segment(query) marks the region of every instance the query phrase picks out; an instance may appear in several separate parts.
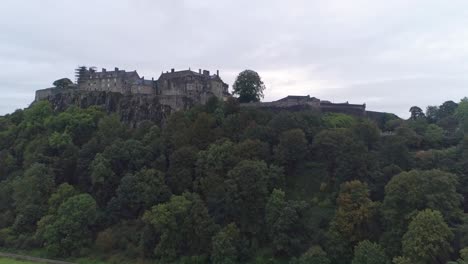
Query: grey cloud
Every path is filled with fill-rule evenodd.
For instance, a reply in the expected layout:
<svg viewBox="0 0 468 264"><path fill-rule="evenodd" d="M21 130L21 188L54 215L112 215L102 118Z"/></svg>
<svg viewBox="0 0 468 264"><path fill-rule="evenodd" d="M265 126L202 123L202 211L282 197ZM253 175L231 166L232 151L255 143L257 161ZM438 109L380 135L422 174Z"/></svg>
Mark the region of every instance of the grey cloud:
<svg viewBox="0 0 468 264"><path fill-rule="evenodd" d="M78 65L91 65L110 68L116 66L130 70L137 70L146 77L157 77L163 71L173 68L183 69L192 68L219 69L225 81L232 84L237 73L246 68L258 70L267 85L265 100L273 100L287 94L306 94L336 101L365 102L373 110L391 111L404 116L411 105L439 104L448 99L457 100L463 97L468 81L464 76L468 69L468 30L465 26L468 21L468 2L457 0L447 2L427 0L372 1L368 0L343 1L271 0L208 0L204 1L186 0L163 1L133 0L74 1L70 0L4 0L0 13L0 114L11 112L16 108L27 106L33 97L34 90L50 86L52 81L61 77L73 78L73 69Z"/></svg>

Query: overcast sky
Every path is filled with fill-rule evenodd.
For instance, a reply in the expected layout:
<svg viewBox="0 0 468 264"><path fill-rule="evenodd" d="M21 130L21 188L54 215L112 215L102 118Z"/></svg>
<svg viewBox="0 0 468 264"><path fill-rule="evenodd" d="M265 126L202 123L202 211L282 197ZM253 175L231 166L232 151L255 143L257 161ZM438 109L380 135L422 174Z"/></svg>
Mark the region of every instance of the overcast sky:
<svg viewBox="0 0 468 264"><path fill-rule="evenodd" d="M404 117L408 117L408 109L415 104L424 109L428 105L438 105L447 100L458 101L468 93L468 0L437 1L427 0L321 0L193 0L79 0L0 0L0 115L28 106L33 99L35 90L50 87L54 80L64 77L73 78L75 68L79 65L136 70L146 78L159 77L160 73L171 69L207 69L214 72L219 68L221 76L231 87L236 75L244 69L253 69L260 74L267 87L264 101L275 100L287 95L309 95L335 102L366 103L369 110L392 112Z"/></svg>

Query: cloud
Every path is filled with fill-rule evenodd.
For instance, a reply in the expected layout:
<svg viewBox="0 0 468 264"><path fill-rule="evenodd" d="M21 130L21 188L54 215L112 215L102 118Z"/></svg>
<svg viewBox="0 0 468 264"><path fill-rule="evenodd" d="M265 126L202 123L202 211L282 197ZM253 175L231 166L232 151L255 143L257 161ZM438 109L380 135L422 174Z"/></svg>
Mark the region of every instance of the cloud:
<svg viewBox="0 0 468 264"><path fill-rule="evenodd" d="M204 68L214 70L219 69L226 82L232 84L237 73L247 68L258 71L266 84L265 100L274 100L289 94L309 94L326 100L365 103L372 110L390 111L406 117L408 108L413 105L441 104L445 100L457 100L465 96L464 89L468 84L465 74L468 69L468 13L468 2L457 0L446 2L427 0L372 1L368 0L344 1L293 0L289 1L271 0L250 1L246 0L179 0L169 1L131 0L73 1L44 0L40 1L16 0L3 0L0 20L0 93L0 115L28 105L34 96L34 91L49 86L56 79L63 77L73 78L73 69L80 64L109 68L117 67L130 70L138 70L141 75L157 78L161 72L170 69Z"/></svg>

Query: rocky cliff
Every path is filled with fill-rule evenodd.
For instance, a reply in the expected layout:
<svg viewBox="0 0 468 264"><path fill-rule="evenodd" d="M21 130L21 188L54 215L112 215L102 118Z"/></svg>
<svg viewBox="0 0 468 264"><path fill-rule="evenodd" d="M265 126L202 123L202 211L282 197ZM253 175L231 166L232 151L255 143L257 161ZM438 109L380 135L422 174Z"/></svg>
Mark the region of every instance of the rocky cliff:
<svg viewBox="0 0 468 264"><path fill-rule="evenodd" d="M109 92L88 92L76 90L53 94L42 100L48 100L56 111L62 111L73 105L83 108L94 106L102 107L108 113L117 113L123 122L133 127L137 126L141 122L145 120L149 120L159 124L163 123L171 113L176 110L167 104L168 98L152 96L153 95L122 95L121 93ZM174 98L171 100L180 100L181 109L186 109L193 106L193 102L180 98Z"/></svg>

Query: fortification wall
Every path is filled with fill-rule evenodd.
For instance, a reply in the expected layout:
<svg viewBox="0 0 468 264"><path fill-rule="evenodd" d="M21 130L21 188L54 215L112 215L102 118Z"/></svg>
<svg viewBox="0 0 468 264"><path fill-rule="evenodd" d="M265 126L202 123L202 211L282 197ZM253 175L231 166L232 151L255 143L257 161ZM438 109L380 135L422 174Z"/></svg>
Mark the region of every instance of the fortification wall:
<svg viewBox="0 0 468 264"><path fill-rule="evenodd" d="M321 111L326 113L327 112L340 113L359 116L365 116L366 114L365 105L344 104L323 103L320 106Z"/></svg>
<svg viewBox="0 0 468 264"><path fill-rule="evenodd" d="M268 108L287 108L303 106L303 107L320 108L320 104L318 102L314 102L300 103L292 101L276 101L272 102L264 102L244 103L240 104L241 106L246 107Z"/></svg>
<svg viewBox="0 0 468 264"><path fill-rule="evenodd" d="M76 90L76 88L62 88L52 87L50 88L43 89L39 90L36 90L35 95L35 101L44 100L61 93L65 93L70 92Z"/></svg>
<svg viewBox="0 0 468 264"><path fill-rule="evenodd" d="M132 85L131 88L131 93L134 94L149 94L147 95L155 94L155 90L154 88L150 86L138 85Z"/></svg>

